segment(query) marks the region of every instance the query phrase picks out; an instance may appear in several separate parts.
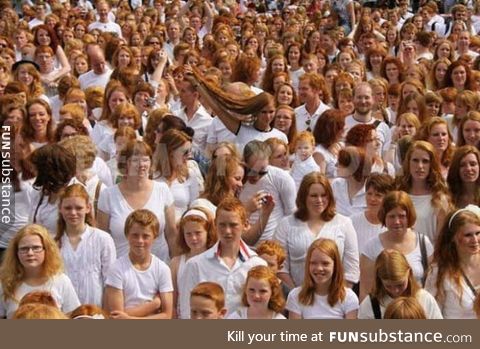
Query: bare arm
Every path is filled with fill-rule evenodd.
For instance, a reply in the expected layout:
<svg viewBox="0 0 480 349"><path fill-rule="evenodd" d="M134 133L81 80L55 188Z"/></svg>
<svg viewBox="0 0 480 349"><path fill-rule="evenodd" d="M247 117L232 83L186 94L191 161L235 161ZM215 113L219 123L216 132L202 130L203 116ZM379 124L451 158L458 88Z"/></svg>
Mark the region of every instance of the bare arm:
<svg viewBox="0 0 480 349"><path fill-rule="evenodd" d="M357 319L357 315L358 311L356 310L354 310L346 314L345 315L345 319Z"/></svg>
<svg viewBox="0 0 480 349"><path fill-rule="evenodd" d="M356 21L354 6L353 1L347 5L347 9L349 14L350 22L352 30L352 32L355 25Z"/></svg>
<svg viewBox="0 0 480 349"><path fill-rule="evenodd" d="M175 219L175 208L173 204L165 208L165 217L166 221L165 232L165 236L169 249L171 257L177 255L177 231Z"/></svg>
<svg viewBox="0 0 480 349"><path fill-rule="evenodd" d="M283 272L279 272L277 275L279 279L280 279L291 289L295 288L295 285L293 280L290 274Z"/></svg>
<svg viewBox="0 0 480 349"><path fill-rule="evenodd" d="M54 82L70 72L71 71L71 67L65 54L61 46L58 46L55 54L57 59L61 66L61 69L59 70L53 74L48 79L44 79L45 82L48 83Z"/></svg>
<svg viewBox="0 0 480 349"><path fill-rule="evenodd" d="M174 289L173 296L173 318L177 318L176 310L178 299L178 292L177 275L180 258L178 255L171 260L170 266L172 277L172 281Z"/></svg>
<svg viewBox="0 0 480 349"><path fill-rule="evenodd" d="M168 57L167 56L166 52L163 48L159 53L160 58L160 62L159 62L152 75L152 81L158 82L159 84L162 78L164 69L166 65Z"/></svg>
<svg viewBox="0 0 480 349"><path fill-rule="evenodd" d="M98 228L107 232L109 232L109 224L110 218L109 214L102 212L104 211L98 210L96 219Z"/></svg>
<svg viewBox="0 0 480 349"><path fill-rule="evenodd" d="M288 318L290 319L297 320L302 319L301 315L300 314L289 311Z"/></svg>
<svg viewBox="0 0 480 349"><path fill-rule="evenodd" d="M270 199L267 199L266 203L262 205L260 213L259 218L255 224L251 226L249 230L243 234L243 238L246 243L251 246L255 245L258 241L262 234L268 222L270 215L274 208L275 204L273 200L270 195Z"/></svg>
<svg viewBox="0 0 480 349"><path fill-rule="evenodd" d="M360 293L359 300L360 302L370 293L374 283L374 262L362 254L360 258Z"/></svg>

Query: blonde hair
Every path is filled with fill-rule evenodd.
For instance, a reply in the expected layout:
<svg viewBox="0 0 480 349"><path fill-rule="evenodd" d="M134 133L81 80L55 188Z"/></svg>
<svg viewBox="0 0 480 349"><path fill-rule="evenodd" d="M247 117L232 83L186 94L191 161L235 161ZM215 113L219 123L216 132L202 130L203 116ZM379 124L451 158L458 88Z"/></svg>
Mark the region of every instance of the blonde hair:
<svg viewBox="0 0 480 349"><path fill-rule="evenodd" d="M63 270L63 264L59 249L47 229L40 225L32 224L24 227L18 231L11 241L4 255L3 263L0 268L0 280L3 290L5 302L10 299L16 302L20 302L15 297L15 292L17 288L23 281L25 274L25 270L18 257L18 249L19 243L24 237L31 236L38 236L42 242L44 250L44 260L41 273L42 277L50 278L62 272Z"/></svg>

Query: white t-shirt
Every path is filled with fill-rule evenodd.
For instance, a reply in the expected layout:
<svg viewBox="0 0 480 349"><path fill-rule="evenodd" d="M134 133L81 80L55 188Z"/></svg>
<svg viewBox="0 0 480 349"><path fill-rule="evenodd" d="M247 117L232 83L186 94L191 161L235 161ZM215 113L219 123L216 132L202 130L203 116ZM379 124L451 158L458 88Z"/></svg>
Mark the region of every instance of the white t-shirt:
<svg viewBox="0 0 480 349"><path fill-rule="evenodd" d="M359 277L359 257L356 233L350 219L340 214L336 214L332 220L325 222L322 228L314 234L310 230L307 223L298 219L293 215L284 218L278 223L274 237L282 246L286 253L286 259L283 265L282 271L290 274L296 286L302 285L304 279L305 261L308 248L314 241L320 238L327 238L335 241L339 250L345 272L345 279L354 283L358 281Z"/></svg>
<svg viewBox="0 0 480 349"><path fill-rule="evenodd" d="M65 233L61 239L61 253L64 263L66 273L71 280L79 299L82 304L94 304L101 307L103 300L103 288L108 268L113 264L116 259L116 253L114 243L112 237L107 233L99 229L87 226L75 251Z"/></svg>
<svg viewBox="0 0 480 349"><path fill-rule="evenodd" d="M97 74L92 70L80 75L78 79L82 90L88 89L86 88L90 87L98 87L105 88L109 81L110 81L110 77L113 71L109 68L105 66L105 72L101 74Z"/></svg>
<svg viewBox="0 0 480 349"><path fill-rule="evenodd" d="M389 126L385 122L381 121L376 128L377 135L381 144L381 155L387 151L390 147L391 139L391 132ZM345 117L345 134L347 134L350 129L355 126L361 124L373 124L378 120L372 117L369 121L364 123L357 121L352 115Z"/></svg>
<svg viewBox="0 0 480 349"><path fill-rule="evenodd" d="M344 319L346 314L356 310L359 308L359 302L357 297L353 291L349 288L346 288L346 296L344 300L338 302L332 308L328 303L328 296L314 295L314 301L313 305L304 305L299 302L299 294L301 290L301 287L296 287L288 294L286 309L289 311L299 314L304 319Z"/></svg>
<svg viewBox="0 0 480 349"><path fill-rule="evenodd" d="M116 247L117 257L121 257L128 254L129 249L127 240L124 234L124 228L126 219L129 214L134 211L125 199L118 186L116 185L106 189L101 193L98 204L98 209L110 216L109 225L109 231L113 238ZM151 196L143 208L152 211L157 217L160 223L160 235L155 241L152 248L152 253L164 261L169 261L169 252L164 233L165 223L165 209L173 204L173 197L168 187L165 183L155 182L154 180Z"/></svg>
<svg viewBox="0 0 480 349"><path fill-rule="evenodd" d="M135 268L132 264L128 254L116 260L109 270L105 284L112 287L123 291L124 301L124 308L133 307L150 301L159 293L173 292L173 288L171 272L168 266L154 255L152 255L151 265L147 269L142 271Z"/></svg>
<svg viewBox="0 0 480 349"><path fill-rule="evenodd" d="M98 21L91 23L88 27L88 31L90 31L94 29L97 29L103 32L110 32L114 33L120 38L122 38L122 35L121 28L117 23L110 21L106 23L103 23L99 21Z"/></svg>
<svg viewBox="0 0 480 349"><path fill-rule="evenodd" d="M17 288L15 292L15 298L18 302L16 302L12 299L4 300L3 289L0 284L0 318L4 317L11 318L18 307L18 303L26 294L35 291L46 291L50 293L56 302L59 308L62 312L67 313L72 311L81 305L71 281L66 274L61 273L49 278L46 283L38 286L31 286L25 283L21 283Z"/></svg>
<svg viewBox="0 0 480 349"><path fill-rule="evenodd" d="M248 319L248 313L247 315L248 309L248 307L243 306L239 308L238 309L238 310L228 316L227 319L231 319L235 320L240 319ZM280 313L278 313L274 312L271 318L272 319L286 319L285 316Z"/></svg>
<svg viewBox="0 0 480 349"><path fill-rule="evenodd" d="M426 315L426 319L443 319L440 309L434 297L430 293L423 289L420 289L415 297L418 301L422 307ZM361 302L358 314L358 319L375 319L375 318L370 297L367 297ZM381 303L379 301L380 309L383 318L386 308L393 300L390 296L386 296Z"/></svg>
<svg viewBox="0 0 480 349"><path fill-rule="evenodd" d="M415 249L405 256L412 269L414 276L419 283L422 284L422 279L424 275L424 268L422 262L421 250L419 240L419 236L417 233L416 244ZM374 262L378 256L384 249L384 248L378 235L377 236L368 241L362 253L364 255L372 261ZM433 253L433 247L429 239L425 235L425 245L428 259Z"/></svg>
<svg viewBox="0 0 480 349"><path fill-rule="evenodd" d="M186 211L192 202L199 197L199 195L203 188L203 178L198 176L195 172L196 171L189 166L189 177L185 181L181 183L176 178L169 186L170 190L173 196L175 208L175 216L178 221ZM163 177L155 179L168 185L165 178Z"/></svg>
<svg viewBox="0 0 480 349"><path fill-rule="evenodd" d="M244 146L251 141L255 140L264 141L271 138L278 138L288 144L288 139L286 135L281 131L275 128L272 128L268 131L263 131L259 130L252 126L240 125L239 129L237 133L235 143L241 155L243 154Z"/></svg>

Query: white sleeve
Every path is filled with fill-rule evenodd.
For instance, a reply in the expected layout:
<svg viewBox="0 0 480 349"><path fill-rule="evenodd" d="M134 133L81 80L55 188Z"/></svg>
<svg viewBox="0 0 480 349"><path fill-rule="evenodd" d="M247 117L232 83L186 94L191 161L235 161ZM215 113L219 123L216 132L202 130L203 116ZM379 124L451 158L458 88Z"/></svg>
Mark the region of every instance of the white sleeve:
<svg viewBox="0 0 480 349"><path fill-rule="evenodd" d="M346 297L342 305L343 310L345 315L346 314L352 311L360 309L359 308L359 302L358 298L354 292L349 288L346 288Z"/></svg>
<svg viewBox="0 0 480 349"><path fill-rule="evenodd" d="M179 285L179 289L181 289L179 303L180 308L180 312L179 317L182 319L190 319L190 294L192 290L199 282L199 276L198 267L196 263L191 263L191 260L187 261L182 279L185 283L183 285Z"/></svg>
<svg viewBox="0 0 480 349"><path fill-rule="evenodd" d="M103 240L104 245L101 253L101 257L102 279L104 283L105 283L109 269L112 266L116 259L116 250L113 239L109 234L105 232L105 236Z"/></svg>
<svg viewBox="0 0 480 349"><path fill-rule="evenodd" d="M345 235L344 249L343 256L343 264L345 272L345 278L346 280L354 283L358 282L360 277L359 256L358 243L355 229L350 218L346 217L345 224L344 223L343 228Z"/></svg>
<svg viewBox="0 0 480 349"><path fill-rule="evenodd" d="M62 304L61 307L62 312L68 313L74 310L81 305L75 290L71 281L66 274L62 274L59 279L62 284L60 285L61 289Z"/></svg>
<svg viewBox="0 0 480 349"><path fill-rule="evenodd" d="M374 316L370 297L368 296L363 299L363 300L359 306L358 317L358 319L374 319Z"/></svg>
<svg viewBox="0 0 480 349"><path fill-rule="evenodd" d="M98 209L103 212L107 214L110 214L111 212L110 201L110 192L111 192L110 188L106 188L108 189L102 191L99 195L98 204Z"/></svg>
<svg viewBox="0 0 480 349"><path fill-rule="evenodd" d="M279 184L279 194L281 201L283 205L285 215L289 215L293 214L296 208L295 200L297 192L296 191L295 183L292 177L285 172L285 175L280 179Z"/></svg>
<svg viewBox="0 0 480 349"><path fill-rule="evenodd" d="M117 260L109 269L107 273L106 281L105 282L105 286L110 286L119 290L123 290L123 273L122 273L120 260Z"/></svg>
<svg viewBox="0 0 480 349"><path fill-rule="evenodd" d="M303 313L301 304L299 302L298 297L300 289L301 288L294 288L288 295L286 305L286 309L289 311L293 312L302 316L303 318Z"/></svg>

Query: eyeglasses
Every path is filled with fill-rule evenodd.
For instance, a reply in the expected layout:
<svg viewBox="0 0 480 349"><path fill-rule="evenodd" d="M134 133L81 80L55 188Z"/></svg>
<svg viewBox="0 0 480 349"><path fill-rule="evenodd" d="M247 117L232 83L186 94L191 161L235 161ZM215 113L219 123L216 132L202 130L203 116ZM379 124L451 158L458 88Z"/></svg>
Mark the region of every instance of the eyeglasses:
<svg viewBox="0 0 480 349"><path fill-rule="evenodd" d="M160 45L160 42L158 41L150 41L149 44L152 45Z"/></svg>
<svg viewBox="0 0 480 349"><path fill-rule="evenodd" d="M5 43L0 43L0 47L2 48L6 48L7 46L7 44Z"/></svg>
<svg viewBox="0 0 480 349"><path fill-rule="evenodd" d="M42 246L37 245L35 246L26 246L18 248L18 252L21 254L28 254L28 253L31 249L33 253L37 253L36 254L41 252L44 251L44 247Z"/></svg>

